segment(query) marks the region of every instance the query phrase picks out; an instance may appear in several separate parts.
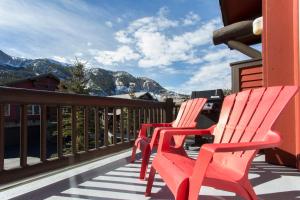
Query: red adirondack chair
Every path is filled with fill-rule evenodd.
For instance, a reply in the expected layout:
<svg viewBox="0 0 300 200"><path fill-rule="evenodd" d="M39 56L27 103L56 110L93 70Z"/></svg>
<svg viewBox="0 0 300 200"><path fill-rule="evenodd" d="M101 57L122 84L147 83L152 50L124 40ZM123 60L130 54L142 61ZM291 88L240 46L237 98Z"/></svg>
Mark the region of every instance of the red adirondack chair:
<svg viewBox="0 0 300 200"><path fill-rule="evenodd" d="M298 87L294 86L279 86L249 90L228 96L224 100L219 121L216 126L206 130L180 130L178 129L161 131L161 137L158 148L158 152L153 161L148 180L146 195L150 195L153 182L156 171L158 172L177 200L197 200L202 185L213 187L219 189L233 192L247 200L257 200L257 197L248 178L248 172L252 161L259 149L275 147L280 144L281 139L279 134L271 130L272 125L288 102L294 95L297 91ZM191 135L214 134L214 144L206 144L201 147L196 161L185 155L173 153L178 144L170 145L171 138L176 135Z"/></svg>
<svg viewBox="0 0 300 200"><path fill-rule="evenodd" d="M134 162L135 158L136 150L138 147L142 152L142 163L140 173L140 179L144 179L145 177L150 155L153 149L157 147L158 143L159 135L160 131L167 128L195 128L197 123L197 118L200 112L206 101L206 99L202 98L195 98L197 99L192 99L182 103L175 121L171 123L162 123L146 124L142 124L138 137L136 140L132 150L131 162ZM148 138L146 134L147 134L147 128L151 127L155 127L153 133L152 138ZM178 148L178 153L186 154L183 148ZM182 136L177 136L180 137Z"/></svg>

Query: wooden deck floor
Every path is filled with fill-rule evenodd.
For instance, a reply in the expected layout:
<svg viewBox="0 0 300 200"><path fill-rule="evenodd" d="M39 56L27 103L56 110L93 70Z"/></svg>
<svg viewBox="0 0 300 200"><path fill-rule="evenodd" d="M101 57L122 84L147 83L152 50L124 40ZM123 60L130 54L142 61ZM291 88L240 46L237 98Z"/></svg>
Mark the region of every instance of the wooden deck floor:
<svg viewBox="0 0 300 200"><path fill-rule="evenodd" d="M91 162L84 165L74 167L54 172L18 185L0 191L0 200L8 199L37 200L41 199L54 200L66 200L64 199L83 200L89 199L102 200L106 199L108 200L117 199L121 200L134 199L173 199L172 195L161 179L157 176L157 180L154 184L152 197L144 197L146 182L138 179L138 173L140 164L140 160L133 164L129 163L130 150L112 156ZM263 156L258 156L252 166L250 175L251 181L260 200L292 200L300 199L300 174L297 170L280 166L269 165L264 162ZM203 187L200 194L200 200L237 200L242 198L237 197L232 193L217 190L207 187ZM197 152L189 151L189 155L193 157L197 156Z"/></svg>

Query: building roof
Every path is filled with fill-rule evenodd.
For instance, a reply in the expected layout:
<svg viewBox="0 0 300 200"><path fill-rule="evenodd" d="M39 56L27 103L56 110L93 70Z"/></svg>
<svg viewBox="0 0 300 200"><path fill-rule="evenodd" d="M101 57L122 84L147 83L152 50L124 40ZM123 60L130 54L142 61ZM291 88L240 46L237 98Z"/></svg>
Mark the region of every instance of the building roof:
<svg viewBox="0 0 300 200"><path fill-rule="evenodd" d="M27 78L14 81L4 84L6 86L13 86L20 83L27 81L36 81L40 79L47 78L51 78L59 82L60 82L60 79L51 73L46 73L48 74L44 74L40 75Z"/></svg>
<svg viewBox="0 0 300 200"><path fill-rule="evenodd" d="M132 94L135 94L131 96L130 94L126 94L114 95L108 97L120 98L129 99L135 99L133 98L138 99L152 100L156 100L156 99L151 93L147 92L136 92Z"/></svg>
<svg viewBox="0 0 300 200"><path fill-rule="evenodd" d="M222 14L222 17L224 25L225 26L238 22L248 20L253 20L258 17L262 17L262 0L219 0L221 10Z"/></svg>

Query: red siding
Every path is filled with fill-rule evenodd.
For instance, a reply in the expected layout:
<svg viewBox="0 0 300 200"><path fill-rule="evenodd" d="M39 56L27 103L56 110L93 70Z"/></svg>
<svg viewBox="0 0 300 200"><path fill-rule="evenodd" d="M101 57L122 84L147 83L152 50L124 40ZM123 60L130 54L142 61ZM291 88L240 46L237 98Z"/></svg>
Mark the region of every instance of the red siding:
<svg viewBox="0 0 300 200"><path fill-rule="evenodd" d="M263 85L263 71L262 66L252 66L254 67L241 68L240 71L240 88L241 92L243 90L255 88L262 87Z"/></svg>

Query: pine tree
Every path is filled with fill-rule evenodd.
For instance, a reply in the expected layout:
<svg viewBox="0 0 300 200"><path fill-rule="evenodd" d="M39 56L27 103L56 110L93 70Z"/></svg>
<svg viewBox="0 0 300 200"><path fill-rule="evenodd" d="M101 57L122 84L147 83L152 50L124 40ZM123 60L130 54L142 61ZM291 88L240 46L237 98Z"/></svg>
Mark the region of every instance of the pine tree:
<svg viewBox="0 0 300 200"><path fill-rule="evenodd" d="M78 94L84 94L88 95L89 94L89 90L87 87L88 79L86 75L86 66L85 68L86 63L81 62L76 58L74 65L70 67L71 76L64 84L67 88L68 91L71 92ZM83 150L84 137L83 135L84 119L83 108L81 107L77 107L76 115L77 121L77 137L76 139L77 147L79 151ZM71 115L70 117L66 119L66 124L70 125L71 121ZM70 129L66 131L64 135L71 135Z"/></svg>
<svg viewBox="0 0 300 200"><path fill-rule="evenodd" d="M87 87L88 79L86 75L86 66L85 68L86 63L80 62L76 57L76 60L74 64L71 68L70 70L71 72L71 77L67 80L65 84L69 91L79 94L89 94L89 90Z"/></svg>

